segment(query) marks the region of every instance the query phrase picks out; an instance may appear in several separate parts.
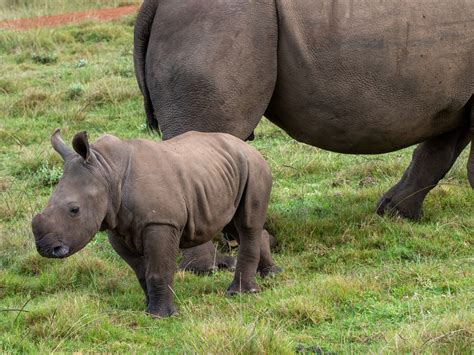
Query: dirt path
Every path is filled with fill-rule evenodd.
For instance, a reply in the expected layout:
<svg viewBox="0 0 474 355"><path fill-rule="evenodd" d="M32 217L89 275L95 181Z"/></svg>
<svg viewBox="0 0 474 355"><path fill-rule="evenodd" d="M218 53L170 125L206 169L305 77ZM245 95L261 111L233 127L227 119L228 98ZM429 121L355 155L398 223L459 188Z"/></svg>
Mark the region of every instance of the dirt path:
<svg viewBox="0 0 474 355"><path fill-rule="evenodd" d="M138 9L138 5L131 5L115 8L109 8L79 12L55 15L24 19L10 20L0 22L0 29L12 29L25 30L33 28L46 27L53 27L73 23L78 23L87 20L92 20L107 21L119 18L123 16L135 13Z"/></svg>

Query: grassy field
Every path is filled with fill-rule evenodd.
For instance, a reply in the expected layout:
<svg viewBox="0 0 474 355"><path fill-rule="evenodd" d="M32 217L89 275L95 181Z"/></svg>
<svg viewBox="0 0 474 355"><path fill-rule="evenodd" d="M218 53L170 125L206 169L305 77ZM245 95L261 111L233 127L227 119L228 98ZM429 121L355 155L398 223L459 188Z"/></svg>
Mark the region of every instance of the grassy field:
<svg viewBox="0 0 474 355"><path fill-rule="evenodd" d="M426 199L424 218L418 223L373 214L380 195L398 180L409 161L411 149L380 156L344 156L297 143L265 120L259 125L253 145L262 152L272 167L274 182L267 228L280 240L274 259L286 270L273 279L258 280L261 290L259 294L230 298L223 295L232 278L231 273L223 272L201 277L185 272L177 272L174 293L180 316L156 321L145 315L142 292L132 272L110 247L104 234L100 234L81 252L65 260L53 260L40 257L35 250L30 225L31 217L43 207L61 174L62 163L49 144L50 135L57 126L62 128L64 137L69 143L75 131L87 129L92 140L107 132L123 138L160 138L145 130L143 109L132 66L132 39L133 17L104 25L88 23L69 27L21 32L0 31L0 233L0 352L118 351L122 352L273 353L317 352L332 353L377 353L404 352L468 353L473 351L474 323L474 251L474 192L466 182L466 151L445 179Z"/></svg>

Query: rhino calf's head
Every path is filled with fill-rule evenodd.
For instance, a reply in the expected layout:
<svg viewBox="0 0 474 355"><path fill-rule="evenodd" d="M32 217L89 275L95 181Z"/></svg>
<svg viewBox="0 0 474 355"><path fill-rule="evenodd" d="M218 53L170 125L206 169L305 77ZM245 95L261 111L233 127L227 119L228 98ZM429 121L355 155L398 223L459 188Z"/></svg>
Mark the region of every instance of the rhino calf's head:
<svg viewBox="0 0 474 355"><path fill-rule="evenodd" d="M32 228L35 239L36 247L41 256L53 258L61 258L69 256L83 248L93 237L99 231L107 213L108 199L107 181L95 153L90 149L86 132L77 133L73 140L73 150L67 147L61 138L57 128L51 139L52 146L60 154L64 161L64 171L61 179L43 211L34 217L32 221Z"/></svg>

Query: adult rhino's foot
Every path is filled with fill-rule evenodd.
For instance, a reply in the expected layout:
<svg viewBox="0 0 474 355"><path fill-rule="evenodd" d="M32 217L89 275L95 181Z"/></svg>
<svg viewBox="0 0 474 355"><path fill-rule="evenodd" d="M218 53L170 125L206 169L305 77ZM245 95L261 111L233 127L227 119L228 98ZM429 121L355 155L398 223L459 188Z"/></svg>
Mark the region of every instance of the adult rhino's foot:
<svg viewBox="0 0 474 355"><path fill-rule="evenodd" d="M379 215L383 215L387 214L409 219L414 220L419 220L422 216L422 201L420 202L416 199L410 200L409 196L408 198L395 199L392 197L388 197L386 193L379 201L377 205L377 210L376 210Z"/></svg>
<svg viewBox="0 0 474 355"><path fill-rule="evenodd" d="M403 175L400 181L387 192L378 203L377 212L380 214L390 213L403 217L418 220L422 215L422 204L425 197L431 189L435 187L441 178L442 179L452 166L458 156L471 139L469 130L465 125L453 131L442 134L422 143L414 150L412 160L408 168Z"/></svg>
<svg viewBox="0 0 474 355"><path fill-rule="evenodd" d="M220 253L215 247L211 241L208 242L196 247L184 249L183 250L182 260L179 266L181 269L191 271L198 274L205 274L215 272L220 268L233 270L235 268L236 262L235 258L230 256L226 256Z"/></svg>
<svg viewBox="0 0 474 355"><path fill-rule="evenodd" d="M280 267L276 265L270 265L260 268L260 265L257 271L260 275L262 278L273 276L282 272L283 272L283 269Z"/></svg>
<svg viewBox="0 0 474 355"><path fill-rule="evenodd" d="M227 290L225 295L231 296L243 293L255 293L259 291L259 290L255 283L253 282L247 282L241 281L243 282L237 282L234 280Z"/></svg>
<svg viewBox="0 0 474 355"><path fill-rule="evenodd" d="M173 303L168 303L170 304L165 304L154 307L150 305L149 304L145 312L154 318L171 317L169 316L177 315L178 313Z"/></svg>

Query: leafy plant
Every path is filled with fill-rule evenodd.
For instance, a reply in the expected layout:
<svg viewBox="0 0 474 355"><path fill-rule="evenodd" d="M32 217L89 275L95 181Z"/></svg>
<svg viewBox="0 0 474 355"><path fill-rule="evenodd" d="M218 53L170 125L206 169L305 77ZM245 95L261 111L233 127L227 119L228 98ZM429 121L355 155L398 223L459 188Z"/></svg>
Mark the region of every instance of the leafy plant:
<svg viewBox="0 0 474 355"><path fill-rule="evenodd" d="M71 100L73 100L83 95L85 90L84 89L81 83L73 83L68 89L66 93L66 97Z"/></svg>
<svg viewBox="0 0 474 355"><path fill-rule="evenodd" d="M54 55L50 54L32 54L31 59L32 57L33 62L37 63L38 64L52 64L57 62L58 61L58 57Z"/></svg>

